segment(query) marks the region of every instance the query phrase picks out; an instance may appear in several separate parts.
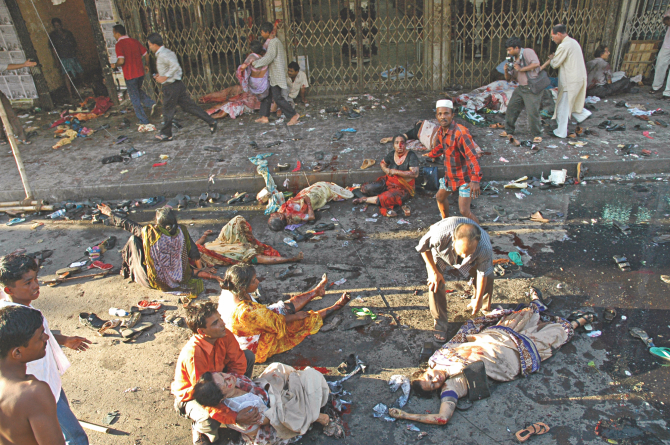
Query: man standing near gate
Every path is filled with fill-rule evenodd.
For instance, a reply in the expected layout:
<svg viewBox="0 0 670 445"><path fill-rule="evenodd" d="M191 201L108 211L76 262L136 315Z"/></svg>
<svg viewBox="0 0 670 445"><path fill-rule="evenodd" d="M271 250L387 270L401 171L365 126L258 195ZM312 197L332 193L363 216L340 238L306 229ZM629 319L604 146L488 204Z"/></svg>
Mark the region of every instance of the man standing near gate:
<svg viewBox="0 0 670 445"><path fill-rule="evenodd" d="M517 37L512 37L506 40L507 55L514 58L513 68L510 72L507 62L504 67L505 81L515 80L520 85L514 90L507 107L505 131L500 134L501 137L513 137L517 119L525 106L531 134L534 138L533 143L542 143L542 129L540 117L540 110L543 90L537 93L532 92L528 79L536 79L540 71L540 61L534 50L530 48L523 48L521 40Z"/></svg>
<svg viewBox="0 0 670 445"><path fill-rule="evenodd" d="M183 110L205 121L209 126L210 133L214 134L217 128L217 122L193 101L181 80L182 76L182 69L175 53L163 46L163 38L157 33L152 33L147 37L149 49L156 55L156 63L158 74L154 74L154 80L162 85L163 97L163 110L164 124L160 132L155 138L162 142L172 140L172 125L177 105L180 105Z"/></svg>
<svg viewBox="0 0 670 445"><path fill-rule="evenodd" d="M269 66L269 70L270 94L263 99L261 103L260 112L261 117L255 121L268 124L271 104L273 100L289 121L287 125L292 126L298 122L299 116L287 100L288 96L288 92L286 60L286 54L282 42L275 36L269 39L274 27L270 22L266 22L261 25L260 31L261 35L264 40L270 39L267 47L266 54L261 58L253 62L253 67L258 68ZM248 67L243 63L240 67L244 70Z"/></svg>
<svg viewBox="0 0 670 445"><path fill-rule="evenodd" d="M558 46L555 54L550 55L548 61L541 67L542 71L549 65L559 70L558 85L558 95L553 119L557 120L557 127L553 132L556 137L563 138L568 137L568 126L570 114L579 124L591 115L590 111L584 108L587 85L587 74L583 55L581 47L577 41L568 36L566 25L559 24L553 27L551 33L551 38Z"/></svg>
<svg viewBox="0 0 670 445"><path fill-rule="evenodd" d="M667 28L662 47L658 53L656 62L654 79L650 93L653 94L660 92L666 79L667 72L670 65L670 7L663 15L662 19L663 23ZM665 90L663 92L663 99L670 99L670 77L667 82Z"/></svg>
<svg viewBox="0 0 670 445"><path fill-rule="evenodd" d="M150 123L143 108L143 104L151 108L151 115L153 115L156 104L142 89L142 85L145 73L149 73L149 65L147 51L145 47L138 41L127 36L125 26L118 24L113 27L113 34L117 42L115 46L115 50L118 61L110 66L114 69L121 67L123 72L128 94L139 122L138 132L150 132L156 130L155 126Z"/></svg>

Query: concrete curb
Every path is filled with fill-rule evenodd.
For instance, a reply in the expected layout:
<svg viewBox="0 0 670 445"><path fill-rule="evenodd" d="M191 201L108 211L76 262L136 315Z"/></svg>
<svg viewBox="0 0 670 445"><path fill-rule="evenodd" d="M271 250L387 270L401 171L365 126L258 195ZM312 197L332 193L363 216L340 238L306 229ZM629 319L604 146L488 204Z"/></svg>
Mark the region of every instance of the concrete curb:
<svg viewBox="0 0 670 445"><path fill-rule="evenodd" d="M215 184L208 184L208 178L193 178L164 182L121 183L110 185L99 184L88 186L33 190L34 198L55 202L68 199L79 200L94 197L104 199L128 199L155 196L171 197L179 193L197 196L206 190L224 193L239 191L258 193L266 184L258 174L250 175L225 176L215 177ZM383 174L373 166L373 170L345 170L319 173L305 172L272 173L275 182L281 187L285 180L289 180L289 190L297 190L319 181L328 181L344 186L372 181ZM637 174L657 174L670 172L670 158L642 159L632 161L584 161L582 165L589 168L588 176L624 175L633 172ZM526 175L539 177L542 172L547 176L551 169L567 169L569 175L576 175L577 161L566 161L561 163L551 165L545 164L499 165L482 167L484 180L509 181ZM23 200L25 196L22 188L0 191L0 202ZM443 166L439 164L440 174L443 174Z"/></svg>

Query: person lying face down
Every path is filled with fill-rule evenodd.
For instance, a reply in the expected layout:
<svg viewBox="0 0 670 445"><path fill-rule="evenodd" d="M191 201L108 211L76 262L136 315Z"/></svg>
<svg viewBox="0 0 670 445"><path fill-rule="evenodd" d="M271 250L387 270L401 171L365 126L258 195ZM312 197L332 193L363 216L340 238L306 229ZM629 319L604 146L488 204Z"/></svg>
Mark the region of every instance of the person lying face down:
<svg viewBox="0 0 670 445"><path fill-rule="evenodd" d="M353 193L333 183L327 182L317 182L301 191L294 197L285 202L276 213L271 214L268 221L269 228L274 231L282 231L286 225L291 224L303 223L307 221L315 221L314 211L319 209L324 206L327 202L334 200L340 201L345 199L349 199L353 197Z"/></svg>
<svg viewBox="0 0 670 445"><path fill-rule="evenodd" d="M398 135L393 138L394 150L388 153L380 164L381 168L385 175L370 183L363 184L360 191L369 197L353 199L353 204L367 203L381 206L381 214L391 217L398 215L393 209L404 204L408 199L414 196L415 188L415 179L419 174L419 159L413 151L407 149L405 135Z"/></svg>
<svg viewBox="0 0 670 445"><path fill-rule="evenodd" d="M442 425L448 423L452 416L458 399L469 395L468 388L481 388L487 377L497 381L510 381L522 376L526 376L539 370L540 364L571 339L576 328L592 321L593 317L588 315L571 322L559 317L541 314L546 308L536 296L528 307L518 311L506 310L497 310L486 316L475 319L463 326L456 335L429 359L429 369L415 373L411 386L413 392L419 396L431 398L434 393L440 394L441 405L438 414L414 414L393 408L388 411L391 417L425 423ZM474 393L471 398L478 399ZM473 386L469 381L477 383Z"/></svg>
<svg viewBox="0 0 670 445"><path fill-rule="evenodd" d="M224 405L234 411L251 408L260 414L253 424L239 424L226 426L242 433L246 444L280 445L299 435L306 433L313 423L321 423L325 435L342 438L344 434L341 419L319 412L327 403L330 390L322 374L309 367L300 372L289 366L273 362L257 379L252 380L246 377L220 372L207 372L200 377L194 389L195 400L203 406L208 407ZM269 404L272 397L273 403Z"/></svg>

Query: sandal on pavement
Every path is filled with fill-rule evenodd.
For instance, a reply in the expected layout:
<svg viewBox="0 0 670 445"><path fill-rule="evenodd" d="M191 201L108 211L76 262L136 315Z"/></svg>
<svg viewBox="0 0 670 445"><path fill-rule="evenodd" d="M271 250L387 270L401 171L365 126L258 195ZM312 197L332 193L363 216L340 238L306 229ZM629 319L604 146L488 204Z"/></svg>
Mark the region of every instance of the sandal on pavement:
<svg viewBox="0 0 670 445"><path fill-rule="evenodd" d="M79 313L79 322L83 325L97 331L102 328L106 321L101 319L94 313Z"/></svg>
<svg viewBox="0 0 670 445"><path fill-rule="evenodd" d="M519 431L515 435L518 441L522 443L526 441L534 435L541 435L547 433L550 429L545 423L539 422Z"/></svg>
<svg viewBox="0 0 670 445"><path fill-rule="evenodd" d="M113 268L113 265L111 264L104 263L100 261L96 260L97 261L94 261L89 265L87 269L97 268L101 270L109 270Z"/></svg>
<svg viewBox="0 0 670 445"><path fill-rule="evenodd" d="M629 332L632 337L637 338L643 341L647 347L655 347L652 340L651 340L646 332L640 328L636 327L629 328Z"/></svg>
<svg viewBox="0 0 670 445"><path fill-rule="evenodd" d="M142 322L135 327L131 329L132 328L122 329L121 334L124 338L123 343L127 343L135 339L141 332L145 331L150 328L153 327L153 323L149 322Z"/></svg>
<svg viewBox="0 0 670 445"><path fill-rule="evenodd" d="M505 131L504 131L499 134L499 137L503 137L506 138L512 135L509 134Z"/></svg>
<svg viewBox="0 0 670 445"><path fill-rule="evenodd" d="M503 123L496 123L489 125L489 128L496 129L501 129L505 128L505 124Z"/></svg>
<svg viewBox="0 0 670 445"><path fill-rule="evenodd" d="M670 348L666 347L651 347L649 350L650 353L664 360L669 361L670 361Z"/></svg>
<svg viewBox="0 0 670 445"><path fill-rule="evenodd" d="M544 218L540 211L538 211L531 215L530 220L536 222L546 223L550 222L548 219Z"/></svg>
<svg viewBox="0 0 670 445"><path fill-rule="evenodd" d="M411 214L411 210L410 206L406 205L403 205L402 208L403 212L405 217L409 217Z"/></svg>
<svg viewBox="0 0 670 445"><path fill-rule="evenodd" d="M377 162L373 159L364 159L364 160L360 168L362 169L366 169L374 165Z"/></svg>
<svg viewBox="0 0 670 445"><path fill-rule="evenodd" d="M617 314L615 308L610 307L606 308L605 307L603 314L603 318L606 322L610 323L613 321Z"/></svg>
<svg viewBox="0 0 670 445"><path fill-rule="evenodd" d="M173 141L173 137L171 136L167 136L162 134L157 134L155 137L158 141L159 142Z"/></svg>
<svg viewBox="0 0 670 445"><path fill-rule="evenodd" d="M127 328L131 328L135 326L140 319L142 315L139 311L137 312L133 312L128 320L123 320L122 325L123 326Z"/></svg>
<svg viewBox="0 0 670 445"><path fill-rule="evenodd" d="M533 139L533 143L541 143L543 139L541 138L543 137L536 137Z"/></svg>
<svg viewBox="0 0 670 445"><path fill-rule="evenodd" d="M151 301L147 300L140 300L137 305L139 308L146 309L150 309L157 310L161 309L162 305L160 302Z"/></svg>
<svg viewBox="0 0 670 445"><path fill-rule="evenodd" d="M116 327L120 326L122 320L116 319L105 322L103 325L98 331L98 335L100 336L104 336L107 330L116 328Z"/></svg>

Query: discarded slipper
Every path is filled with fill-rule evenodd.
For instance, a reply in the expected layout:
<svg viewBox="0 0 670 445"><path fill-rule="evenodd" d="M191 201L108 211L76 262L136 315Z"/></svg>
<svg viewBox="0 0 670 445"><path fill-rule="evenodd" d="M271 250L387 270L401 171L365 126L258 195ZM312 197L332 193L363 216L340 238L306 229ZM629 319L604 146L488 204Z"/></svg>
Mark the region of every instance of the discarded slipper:
<svg viewBox="0 0 670 445"><path fill-rule="evenodd" d="M336 315L326 324L324 324L320 330L320 332L326 332L330 331L334 329L343 321L343 317L340 315Z"/></svg>
<svg viewBox="0 0 670 445"><path fill-rule="evenodd" d="M498 216L502 217L506 216L506 210L501 206L496 206L498 205L494 206L494 210L495 210Z"/></svg>
<svg viewBox="0 0 670 445"><path fill-rule="evenodd" d="M277 164L277 165L274 170L276 172L280 172L288 170L290 165L286 163L287 164Z"/></svg>
<svg viewBox="0 0 670 445"><path fill-rule="evenodd" d="M539 422L519 431L515 435L518 441L522 443L525 442L534 435L541 435L547 433L550 429L545 423Z"/></svg>
<svg viewBox="0 0 670 445"><path fill-rule="evenodd" d="M96 268L100 269L101 270L109 270L113 268L113 265L111 264L104 263L100 261L93 261L88 267L87 269Z"/></svg>
<svg viewBox="0 0 670 445"><path fill-rule="evenodd" d="M640 328L636 327L631 327L633 328L629 328L629 332L632 337L637 338L643 341L647 347L652 348L650 347L655 347L654 343L653 342L646 332Z"/></svg>
<svg viewBox="0 0 670 445"><path fill-rule="evenodd" d="M530 220L535 222L548 223L549 221L548 219L544 218L540 211L537 211L537 212L531 215Z"/></svg>
<svg viewBox="0 0 670 445"><path fill-rule="evenodd" d="M377 315L372 312L369 308L364 307L362 308L357 307L355 308L351 308L353 314L357 316L358 317L362 317L369 316L372 320L376 320L377 319Z"/></svg>
<svg viewBox="0 0 670 445"><path fill-rule="evenodd" d="M409 217L411 214L411 210L410 206L406 205L403 205L402 208L405 217Z"/></svg>
<svg viewBox="0 0 670 445"><path fill-rule="evenodd" d="M335 227L334 223L319 223L315 225L313 229L316 231L334 230L336 228Z"/></svg>
<svg viewBox="0 0 670 445"><path fill-rule="evenodd" d="M489 125L489 128L496 129L500 129L505 128L505 124L503 123L496 123Z"/></svg>
<svg viewBox="0 0 670 445"><path fill-rule="evenodd" d="M598 123L598 128L603 129L605 129L613 124L612 123L610 120L605 120L607 121L604 121L599 124Z"/></svg>
<svg viewBox="0 0 670 445"><path fill-rule="evenodd" d="M500 137L506 138L510 136L510 134L509 134L505 131L504 131L500 133L499 136Z"/></svg>
<svg viewBox="0 0 670 445"><path fill-rule="evenodd" d="M124 337L123 343L124 342L126 343L131 341L137 337L140 333L145 331L153 326L153 323L149 322L143 322L132 328L123 329L121 332L122 337Z"/></svg>
<svg viewBox="0 0 670 445"><path fill-rule="evenodd" d="M103 325L98 331L98 335L100 336L104 336L106 332L110 329L113 329L121 325L121 320L117 319L116 319L105 322Z"/></svg>
<svg viewBox="0 0 670 445"><path fill-rule="evenodd" d="M521 257L519 253L517 252L510 252L509 251L508 256L512 262L519 266L523 266L523 262Z"/></svg>
<svg viewBox="0 0 670 445"><path fill-rule="evenodd" d="M79 313L79 323L96 331L102 328L106 321L99 318L96 314L92 313Z"/></svg>
<svg viewBox="0 0 670 445"><path fill-rule="evenodd" d="M26 221L26 219L24 218L14 218L5 224L8 226L10 226L18 224Z"/></svg>
<svg viewBox="0 0 670 445"><path fill-rule="evenodd" d="M377 162L373 159L364 159L364 160L360 168L362 169L366 169L374 165Z"/></svg>
<svg viewBox="0 0 670 445"><path fill-rule="evenodd" d="M331 142L334 142L340 140L343 136L344 133L340 131L337 131L331 138Z"/></svg>
<svg viewBox="0 0 670 445"><path fill-rule="evenodd" d="M666 347L651 347L649 350L650 353L664 360L669 361L670 361L670 348Z"/></svg>
<svg viewBox="0 0 670 445"><path fill-rule="evenodd" d="M610 323L613 321L617 314L615 308L610 307L606 308L605 307L603 314L603 318L606 322Z"/></svg>
<svg viewBox="0 0 670 445"><path fill-rule="evenodd" d="M123 326L130 329L134 327L141 318L142 314L138 311L132 313L129 319L125 320L122 321L122 326Z"/></svg>

